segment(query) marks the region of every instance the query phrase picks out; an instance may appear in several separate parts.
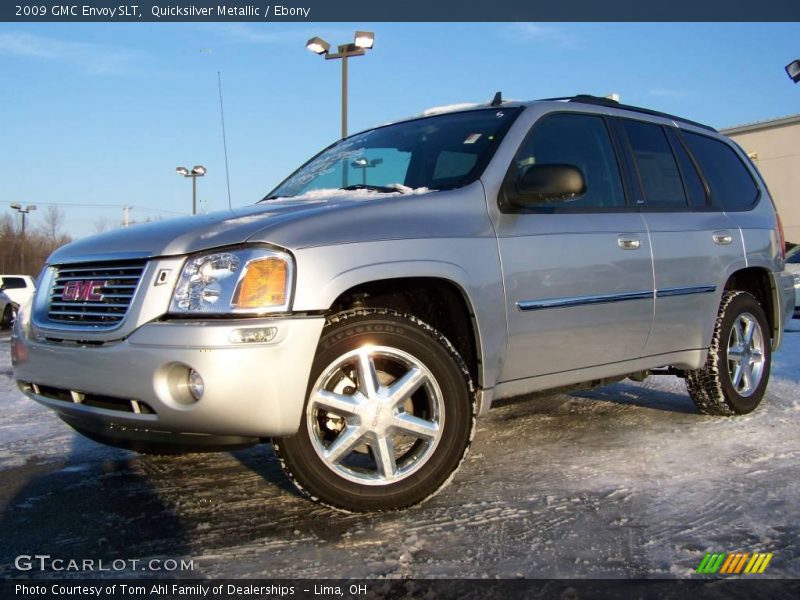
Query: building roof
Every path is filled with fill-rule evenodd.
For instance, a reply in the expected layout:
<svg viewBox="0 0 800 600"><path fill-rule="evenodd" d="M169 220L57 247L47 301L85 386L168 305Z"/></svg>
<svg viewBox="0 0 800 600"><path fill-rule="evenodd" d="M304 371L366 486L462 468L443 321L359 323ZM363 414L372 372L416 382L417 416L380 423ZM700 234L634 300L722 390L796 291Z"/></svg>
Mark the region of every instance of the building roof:
<svg viewBox="0 0 800 600"><path fill-rule="evenodd" d="M736 134L751 132L777 127L785 126L800 123L800 114L785 116L761 121L720 129L719 132L728 136Z"/></svg>

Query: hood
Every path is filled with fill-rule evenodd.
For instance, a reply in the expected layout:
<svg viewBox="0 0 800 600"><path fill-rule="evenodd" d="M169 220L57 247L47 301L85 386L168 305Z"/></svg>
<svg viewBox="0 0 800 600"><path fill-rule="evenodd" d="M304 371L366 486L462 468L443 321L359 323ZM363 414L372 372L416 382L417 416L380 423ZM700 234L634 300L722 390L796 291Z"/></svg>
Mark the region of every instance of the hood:
<svg viewBox="0 0 800 600"><path fill-rule="evenodd" d="M363 202L363 194L352 194L324 197L317 195L283 200L274 200L240 208L137 225L80 239L58 249L51 256L48 262L52 264L69 261L89 261L104 258L141 258L159 256L181 255L213 248L243 243L265 228L271 229L283 223L327 211L347 203ZM376 198L394 196L398 194L371 194Z"/></svg>
<svg viewBox="0 0 800 600"><path fill-rule="evenodd" d="M379 193L368 191L321 190L289 199L280 199L235 209L138 225L77 240L57 250L49 259L49 264L180 255L247 242L265 242L291 250L307 247L387 239L430 237L457 237L491 235L491 225L488 220L482 186L478 181L463 188L449 191L410 190L394 193Z"/></svg>

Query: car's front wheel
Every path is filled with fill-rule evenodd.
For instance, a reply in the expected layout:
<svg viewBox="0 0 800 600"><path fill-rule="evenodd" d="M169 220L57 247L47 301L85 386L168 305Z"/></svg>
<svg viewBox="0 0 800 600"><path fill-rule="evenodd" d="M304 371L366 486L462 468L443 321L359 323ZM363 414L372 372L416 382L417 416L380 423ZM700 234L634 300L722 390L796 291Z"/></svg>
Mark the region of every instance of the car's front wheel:
<svg viewBox="0 0 800 600"><path fill-rule="evenodd" d="M472 385L462 359L444 336L415 317L381 309L358 309L331 316L323 332L312 369L304 414L298 433L290 437L274 439L273 445L287 474L302 492L326 504L352 511L393 510L419 503L439 491L451 478L465 456L474 430L476 410Z"/></svg>

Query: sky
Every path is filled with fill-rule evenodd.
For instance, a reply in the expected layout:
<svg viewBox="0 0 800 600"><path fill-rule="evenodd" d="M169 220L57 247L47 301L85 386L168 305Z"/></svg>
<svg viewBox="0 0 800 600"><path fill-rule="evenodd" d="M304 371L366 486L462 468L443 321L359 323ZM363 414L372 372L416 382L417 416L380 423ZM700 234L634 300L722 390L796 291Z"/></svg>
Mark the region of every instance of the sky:
<svg viewBox="0 0 800 600"><path fill-rule="evenodd" d="M28 223L35 228L47 203L58 203L65 216L64 230L75 238L93 234L98 228L119 226L126 205L135 222L191 213L191 182L174 173L177 166L205 165L209 173L198 181L199 207L204 212L228 207L217 76L221 72L233 207L251 204L265 195L305 160L339 137L341 61L326 61L305 49L305 42L316 34L334 44L351 42L354 30L375 31L375 47L365 56L350 60L350 133L421 112L427 108L454 103L488 101L500 89L505 98L523 100L587 93L599 95L619 93L623 102L666 111L719 128L800 113L800 85L793 85L782 68L800 55L800 23L611 24L603 23L150 23L8 24L0 24L0 216L15 202L38 205Z"/></svg>

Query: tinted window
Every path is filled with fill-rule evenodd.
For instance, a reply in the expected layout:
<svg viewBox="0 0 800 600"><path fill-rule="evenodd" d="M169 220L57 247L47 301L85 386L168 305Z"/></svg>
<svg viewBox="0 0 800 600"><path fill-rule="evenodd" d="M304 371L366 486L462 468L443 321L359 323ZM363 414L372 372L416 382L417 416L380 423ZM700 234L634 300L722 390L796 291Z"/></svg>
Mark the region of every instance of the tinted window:
<svg viewBox="0 0 800 600"><path fill-rule="evenodd" d="M682 207L688 205L677 165L664 131L661 126L632 120L623 120L623 125L627 133L636 162L647 205L659 207Z"/></svg>
<svg viewBox="0 0 800 600"><path fill-rule="evenodd" d="M707 205L707 199L705 187L697 171L694 163L679 138L672 130L668 130L668 135L680 169L684 184L685 190L689 198L690 204L694 207L701 207Z"/></svg>
<svg viewBox="0 0 800 600"><path fill-rule="evenodd" d="M23 289L27 287L24 279L17 277L3 277L2 282L3 286L7 289Z"/></svg>
<svg viewBox="0 0 800 600"><path fill-rule="evenodd" d="M604 119L598 116L577 114L559 114L547 117L535 125L515 158L517 169L520 174L531 165L564 164L576 166L581 170L585 179L587 191L577 199L546 205L582 208L605 208L625 206L625 199L615 153Z"/></svg>
<svg viewBox="0 0 800 600"><path fill-rule="evenodd" d="M710 188L712 204L721 207L726 210L745 210L751 207L757 198L758 190L752 178L741 160L730 146L720 141L701 135L683 132L683 135L692 153L697 161Z"/></svg>
<svg viewBox="0 0 800 600"><path fill-rule="evenodd" d="M436 161L433 176L433 181L438 182L444 180L463 177L471 171L477 160L477 155L470 153L449 151L445 150L440 153Z"/></svg>
<svg viewBox="0 0 800 600"><path fill-rule="evenodd" d="M793 264L797 264L800 263L800 246L796 246L791 250L787 253L785 262Z"/></svg>

